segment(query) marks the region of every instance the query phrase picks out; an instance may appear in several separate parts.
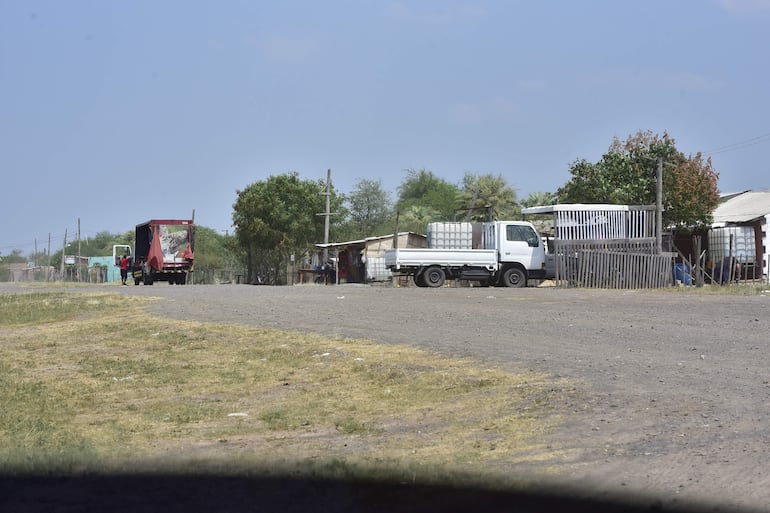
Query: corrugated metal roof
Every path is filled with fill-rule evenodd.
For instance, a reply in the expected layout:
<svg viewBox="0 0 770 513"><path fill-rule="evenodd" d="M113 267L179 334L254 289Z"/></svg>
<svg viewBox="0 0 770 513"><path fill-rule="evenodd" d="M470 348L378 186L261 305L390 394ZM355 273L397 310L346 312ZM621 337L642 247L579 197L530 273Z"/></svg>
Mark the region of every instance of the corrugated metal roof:
<svg viewBox="0 0 770 513"><path fill-rule="evenodd" d="M770 192L756 192L748 191L730 198L723 202L714 210L713 217L714 224L723 223L742 223L749 222L770 214Z"/></svg>
<svg viewBox="0 0 770 513"><path fill-rule="evenodd" d="M521 210L522 214L547 214L556 212L577 211L591 212L598 211L625 211L645 209L654 209L655 205L644 205L640 206L634 205L602 204L558 204L554 205L549 205L528 207Z"/></svg>
<svg viewBox="0 0 770 513"><path fill-rule="evenodd" d="M335 243L327 243L329 244L320 243L314 244L315 247L320 248L330 248L354 245L364 244L370 242L379 240L392 239L394 235L390 234L392 235L375 236L362 239L348 241ZM416 235L422 237L426 236L419 234L410 231L408 232L398 232L399 237L407 235Z"/></svg>

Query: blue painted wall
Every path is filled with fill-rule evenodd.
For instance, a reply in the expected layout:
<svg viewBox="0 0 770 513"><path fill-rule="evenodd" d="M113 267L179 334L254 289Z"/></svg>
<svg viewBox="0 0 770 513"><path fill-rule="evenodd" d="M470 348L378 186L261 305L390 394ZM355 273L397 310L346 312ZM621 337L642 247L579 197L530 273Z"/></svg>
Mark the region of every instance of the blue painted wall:
<svg viewBox="0 0 770 513"><path fill-rule="evenodd" d="M115 265L112 256L105 256L103 257L89 257L89 269L93 267L95 264L99 264L106 268L106 275L105 282L120 282L120 274L119 267Z"/></svg>

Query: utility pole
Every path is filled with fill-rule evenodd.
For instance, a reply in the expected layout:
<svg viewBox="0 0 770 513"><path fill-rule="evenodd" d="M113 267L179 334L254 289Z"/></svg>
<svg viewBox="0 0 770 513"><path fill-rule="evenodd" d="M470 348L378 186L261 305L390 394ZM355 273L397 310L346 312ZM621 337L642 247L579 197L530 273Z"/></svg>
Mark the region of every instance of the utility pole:
<svg viewBox="0 0 770 513"><path fill-rule="evenodd" d="M77 281L80 282L81 280L80 258L81 250L81 233L80 218L78 218L78 231L77 238L78 246L77 252L76 265Z"/></svg>
<svg viewBox="0 0 770 513"><path fill-rule="evenodd" d="M331 183L331 169L327 169L327 173L326 190L320 194L325 195L325 212L319 215L325 215L324 232L324 241L323 260L322 265L326 265L328 261L328 245L329 241L330 219L331 214L330 209Z"/></svg>
<svg viewBox="0 0 770 513"><path fill-rule="evenodd" d="M399 226L399 222L400 212L398 209L396 212L396 220L394 230L393 239L393 243L392 245L393 249L398 249L398 242Z"/></svg>
<svg viewBox="0 0 770 513"><path fill-rule="evenodd" d="M195 224L195 210L193 207L191 217L192 228L191 239L188 240L188 246L189 250L194 251ZM194 284L194 267L185 275L185 284Z"/></svg>
<svg viewBox="0 0 770 513"><path fill-rule="evenodd" d="M47 254L48 258L47 260L46 277L46 282L50 281L49 280L49 277L51 273L51 234L49 231L48 238Z"/></svg>
<svg viewBox="0 0 770 513"><path fill-rule="evenodd" d="M657 160L656 187L656 244L657 254L662 254L662 218L663 208L662 204L663 162L663 157L658 157Z"/></svg>
<svg viewBox="0 0 770 513"><path fill-rule="evenodd" d="M62 257L60 267L60 279L63 283L64 279L64 273L65 257L67 242L67 229L65 228L64 240L63 244L62 253Z"/></svg>

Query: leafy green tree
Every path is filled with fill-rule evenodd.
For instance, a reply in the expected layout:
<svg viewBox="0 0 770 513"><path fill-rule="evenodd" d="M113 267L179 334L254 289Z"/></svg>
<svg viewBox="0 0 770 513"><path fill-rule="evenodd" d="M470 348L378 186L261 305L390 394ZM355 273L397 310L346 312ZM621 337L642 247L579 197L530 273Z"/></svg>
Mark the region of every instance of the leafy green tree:
<svg viewBox="0 0 770 513"><path fill-rule="evenodd" d="M22 254L21 250L17 249L13 249L10 254L4 255L0 254L0 281L9 281L11 276L10 268L10 264L17 263L24 263L28 261Z"/></svg>
<svg viewBox="0 0 770 513"><path fill-rule="evenodd" d="M700 153L687 157L676 149L675 142L666 132L662 137L649 131L639 131L622 142L616 138L598 163L591 163L583 159L575 161L570 167L571 179L556 192L560 203L597 203L643 205L656 204L656 170L658 158L662 158L665 165L663 175L663 219L665 225L697 226L710 223L711 215L719 200L718 175L714 170L710 159L704 160Z"/></svg>
<svg viewBox="0 0 770 513"><path fill-rule="evenodd" d="M470 211L471 221L484 221L488 220L490 210L493 219L507 220L518 218L521 210L517 200L515 189L509 186L506 181L501 175L483 174L484 175L466 173L462 181L462 187L458 196L461 206Z"/></svg>
<svg viewBox="0 0 770 513"><path fill-rule="evenodd" d="M23 263L28 262L27 258L23 256L21 249L13 249L10 254L6 255L0 255L2 262L6 264L11 263Z"/></svg>
<svg viewBox="0 0 770 513"><path fill-rule="evenodd" d="M399 215L399 231L411 231L417 233L425 234L429 223L442 220L442 216L440 212L427 206L412 205Z"/></svg>
<svg viewBox="0 0 770 513"><path fill-rule="evenodd" d="M674 157L672 168L664 167L663 179L664 201L664 210L663 215L664 223L686 226L703 226L711 223L713 211L719 205L718 173L714 171L710 158L704 159L700 153L687 157L680 153Z"/></svg>
<svg viewBox="0 0 770 513"><path fill-rule="evenodd" d="M291 254L300 255L312 250L314 244L323 241L324 217L318 214L325 212L325 181L301 180L296 172L270 176L267 180L252 183L244 189L237 191L237 199L233 206L233 223L238 241L246 256L248 283L264 282L285 283L285 266ZM339 209L341 200L333 189L330 199L333 212Z"/></svg>
<svg viewBox="0 0 770 513"><path fill-rule="evenodd" d="M87 237L80 240L79 248L80 256L85 257L111 256L113 251L112 246L119 244L132 246L135 235L134 229L125 232L116 234L108 231L103 231L99 232L93 237ZM50 261L52 266L58 269L60 267L63 255L62 248L53 248ZM66 255L75 255L78 251L78 240L68 240ZM39 265L48 265L48 260L47 255L39 253L37 261Z"/></svg>
<svg viewBox="0 0 770 513"><path fill-rule="evenodd" d="M220 271L226 268L228 254L226 242L226 235L217 233L214 229L199 225L196 225L194 235L194 257L196 276L196 282L201 283L203 279L208 283L209 278L214 279L214 275L216 271Z"/></svg>
<svg viewBox="0 0 770 513"><path fill-rule="evenodd" d="M537 206L551 205L555 204L556 200L555 195L549 192L532 192L525 198L520 202L521 207L525 207L525 208Z"/></svg>
<svg viewBox="0 0 770 513"><path fill-rule="evenodd" d="M382 235L379 231L392 219L393 209L389 193L383 189L380 180L361 179L356 184L353 191L345 197L349 227L348 238L353 239Z"/></svg>
<svg viewBox="0 0 770 513"><path fill-rule="evenodd" d="M397 210L403 214L414 207L424 208L437 214L431 216L433 221L452 221L457 204L458 187L435 175L432 171L407 169L405 178L398 188ZM420 231L425 231L424 225Z"/></svg>
<svg viewBox="0 0 770 513"><path fill-rule="evenodd" d="M112 255L112 250L113 246L118 244L131 245L135 236L135 230L130 230L120 234L115 234L108 231L100 231L93 237L81 238L79 246L80 256L88 257ZM68 245L67 254L73 254L77 252L78 248L78 240L69 240Z"/></svg>

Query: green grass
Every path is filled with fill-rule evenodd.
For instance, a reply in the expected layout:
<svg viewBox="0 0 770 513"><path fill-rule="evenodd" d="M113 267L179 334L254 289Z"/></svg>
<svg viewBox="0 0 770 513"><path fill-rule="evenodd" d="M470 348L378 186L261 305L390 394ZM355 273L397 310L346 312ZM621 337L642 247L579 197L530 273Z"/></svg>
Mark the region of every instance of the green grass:
<svg viewBox="0 0 770 513"><path fill-rule="evenodd" d="M140 298L127 298L119 295L58 292L0 296L4 314L0 332L0 473L64 473L156 465L160 462L178 472L196 468L279 468L291 472L331 474L361 472L427 476L475 471L482 474L506 468L513 462L546 462L558 449L546 449L547 434L557 420L555 410L577 392L571 385L536 374L511 374L464 359L450 359L406 346L379 345L360 340L334 339L283 331L168 320L146 314Z"/></svg>
<svg viewBox="0 0 770 513"><path fill-rule="evenodd" d="M114 307L125 299L114 295L91 295L86 300L70 293L46 293L37 292L22 294L0 295L0 326L7 326L36 323L47 323L67 320L78 316L85 310L92 313L97 313Z"/></svg>

